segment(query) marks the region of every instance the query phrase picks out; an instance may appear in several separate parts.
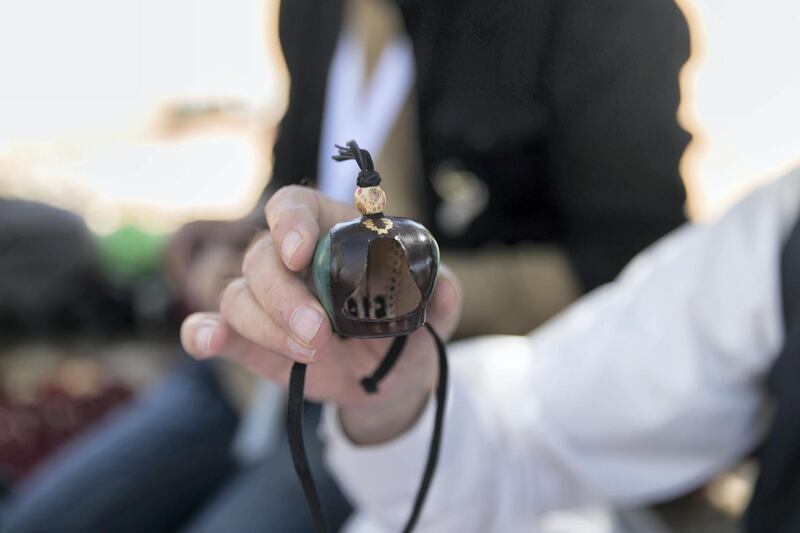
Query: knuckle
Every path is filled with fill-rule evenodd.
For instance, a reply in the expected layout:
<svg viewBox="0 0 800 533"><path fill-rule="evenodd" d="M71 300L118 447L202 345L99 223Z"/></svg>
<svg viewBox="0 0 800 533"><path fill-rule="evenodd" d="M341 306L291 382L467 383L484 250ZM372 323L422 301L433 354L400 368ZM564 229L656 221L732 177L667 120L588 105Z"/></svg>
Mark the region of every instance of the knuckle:
<svg viewBox="0 0 800 533"><path fill-rule="evenodd" d="M255 251L255 245L246 252L243 258L241 270L244 277L251 277L253 273L257 267L258 262L258 258Z"/></svg>
<svg viewBox="0 0 800 533"><path fill-rule="evenodd" d="M265 207L265 213L273 231L279 223L279 219L287 212L295 212L302 211L302 216L307 216L313 219L315 212L314 208L316 205L315 192L303 186L297 185L288 185L277 190L268 201Z"/></svg>
<svg viewBox="0 0 800 533"><path fill-rule="evenodd" d="M285 194L292 197L305 195L309 189L301 185L292 184L287 186L283 187L284 193Z"/></svg>
<svg viewBox="0 0 800 533"><path fill-rule="evenodd" d="M246 291L246 281L242 278L238 278L228 283L222 293L220 299L220 312L224 317L228 318L232 316L233 312L237 307L236 303L245 289Z"/></svg>
<svg viewBox="0 0 800 533"><path fill-rule="evenodd" d="M312 224L316 222L316 219L314 211L311 206L307 203L299 203L295 204L294 208L296 215L299 219Z"/></svg>
<svg viewBox="0 0 800 533"><path fill-rule="evenodd" d="M265 269L267 262L265 261L266 255L273 246L273 241L270 233L266 233L250 246L245 253L242 260L242 274L247 278Z"/></svg>
<svg viewBox="0 0 800 533"><path fill-rule="evenodd" d="M298 185L288 185L280 188L274 192L267 202L265 208L266 212L269 213L274 211L290 199L303 194L307 189Z"/></svg>
<svg viewBox="0 0 800 533"><path fill-rule="evenodd" d="M266 315L260 315L258 319L257 329L259 337L258 342L262 347L271 348L274 343L274 335L276 334L275 327L271 319Z"/></svg>
<svg viewBox="0 0 800 533"><path fill-rule="evenodd" d="M283 322L287 322L290 311L290 297L286 288L285 284L279 283L271 283L266 287L264 296L267 303L273 316Z"/></svg>
<svg viewBox="0 0 800 533"><path fill-rule="evenodd" d="M310 206L306 203L293 203L285 206L280 215L282 225L286 220L295 229L305 233L312 231L317 224L314 213Z"/></svg>
<svg viewBox="0 0 800 533"><path fill-rule="evenodd" d="M286 187L283 187L274 192L268 200L266 204L264 209L267 216L269 216L281 202L285 194Z"/></svg>

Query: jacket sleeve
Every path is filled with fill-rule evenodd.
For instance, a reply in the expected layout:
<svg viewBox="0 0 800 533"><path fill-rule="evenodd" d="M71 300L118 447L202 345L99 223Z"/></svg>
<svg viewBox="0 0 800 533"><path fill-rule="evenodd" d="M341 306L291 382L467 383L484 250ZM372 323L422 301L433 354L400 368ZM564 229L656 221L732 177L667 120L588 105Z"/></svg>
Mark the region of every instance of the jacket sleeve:
<svg viewBox="0 0 800 533"><path fill-rule="evenodd" d="M755 193L714 224L684 226L638 256L614 282L590 294L573 307L527 337L487 337L452 346L452 378L440 460L418 532L526 532L544 512L592 503L644 504L690 490L752 449L762 435L762 380L780 350L784 337L781 311L780 260L782 245L797 215L800 198L800 172ZM373 447L355 447L340 431L333 408L328 408L325 423L329 462L359 511L350 532L398 532L410 509L430 440L431 405L415 427L391 443Z"/></svg>
<svg viewBox="0 0 800 533"><path fill-rule="evenodd" d="M677 111L680 99L679 72L689 55L689 36L685 18L673 2L660 0L629 2L610 0L587 2L567 0L554 3L548 59L545 65L545 87L552 109L552 164L556 197L565 218L567 248L578 276L587 290L611 280L636 253L685 221L684 208L685 195L679 172L679 161L690 137L677 123Z"/></svg>
<svg viewBox="0 0 800 533"><path fill-rule="evenodd" d="M272 176L263 196L268 197L281 187L299 183L303 180L316 181L321 126L323 119L328 72L340 29L342 17L342 0L319 2L307 0L281 1L279 20L279 36L290 79L289 99L286 112L279 125L273 152Z"/></svg>

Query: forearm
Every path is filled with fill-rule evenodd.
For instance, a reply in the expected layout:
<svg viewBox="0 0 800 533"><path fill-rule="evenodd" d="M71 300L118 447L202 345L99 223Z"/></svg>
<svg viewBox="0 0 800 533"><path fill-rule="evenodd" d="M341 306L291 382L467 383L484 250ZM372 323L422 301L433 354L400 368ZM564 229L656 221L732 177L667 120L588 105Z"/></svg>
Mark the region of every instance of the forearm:
<svg viewBox="0 0 800 533"><path fill-rule="evenodd" d="M715 224L682 228L637 258L614 283L596 291L529 337L487 337L451 347L452 378L439 465L420 524L420 531L518 531L545 511L593 502L646 503L691 489L750 450L760 437L758 414L764 403L760 384L783 340L778 272L783 239L797 217L800 194L800 172L752 195ZM387 531L398 530L410 509L430 439L430 403L418 424L384 445L359 447L337 432L335 419L328 418L329 461L364 517Z"/></svg>
<svg viewBox="0 0 800 533"><path fill-rule="evenodd" d="M412 382L404 391L392 391L373 402L340 409L338 415L343 431L352 442L359 445L371 445L383 443L393 439L404 433L418 421L425 407L433 387L433 378L435 369L427 372L421 372L419 380Z"/></svg>
<svg viewBox="0 0 800 533"><path fill-rule="evenodd" d="M503 432L497 426L505 424L505 416L492 416L493 404L482 401L491 393L486 387L497 387L503 380L503 373L476 371L476 359L490 360L493 355L504 357L518 371L511 371L520 376L524 375L527 342L524 337L484 338L479 342L458 343L450 347L451 370L443 437L438 466L417 530L441 533L472 531L514 531L513 520L520 518L520 512L499 513L495 512L516 500L501 485L510 486L516 482L508 475L510 462L499 456ZM332 407L327 408L325 424L328 460L340 482L359 510L359 523L369 523L371 531L399 531L407 518L421 478L430 443L435 402L429 395L420 416L402 433L392 440L377 445L363 446L355 443L342 431L341 412ZM506 520L511 520L504 528L499 525ZM520 494L518 500L531 501ZM505 408L501 412L509 413L514 410ZM480 497L480 506L474 505ZM492 487L488 494L485 487Z"/></svg>

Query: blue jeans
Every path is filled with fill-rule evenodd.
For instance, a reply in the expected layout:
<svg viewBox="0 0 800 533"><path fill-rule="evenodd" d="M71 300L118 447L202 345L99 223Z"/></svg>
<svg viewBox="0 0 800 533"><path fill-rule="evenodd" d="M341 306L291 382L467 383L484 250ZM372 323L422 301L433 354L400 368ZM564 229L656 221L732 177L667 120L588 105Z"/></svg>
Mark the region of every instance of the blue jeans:
<svg viewBox="0 0 800 533"><path fill-rule="evenodd" d="M1 531L11 533L125 533L184 531L188 533L247 533L252 532L309 533L313 531L300 484L295 477L285 437L276 452L259 464L241 468L230 455L230 445L238 424L238 416L223 396L211 365L187 359L157 385L130 405L113 414L93 430L70 444L39 468L15 490L4 513ZM306 404L307 449L330 525L337 531L350 512L350 507L324 468L322 462L322 445L316 437L319 407Z"/></svg>

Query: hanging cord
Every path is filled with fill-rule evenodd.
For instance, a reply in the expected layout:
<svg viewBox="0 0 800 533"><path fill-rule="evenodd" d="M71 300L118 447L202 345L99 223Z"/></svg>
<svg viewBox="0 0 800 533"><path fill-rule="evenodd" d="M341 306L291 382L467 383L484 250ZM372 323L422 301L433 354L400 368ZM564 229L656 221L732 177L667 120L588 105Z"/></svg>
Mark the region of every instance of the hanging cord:
<svg viewBox="0 0 800 533"><path fill-rule="evenodd" d="M437 466L440 451L448 384L448 364L445 344L430 324L426 323L425 326L431 334L436 344L439 372L436 389L436 408L434 420L434 426L427 461L411 514L402 533L411 533L419 518Z"/></svg>
<svg viewBox="0 0 800 533"><path fill-rule="evenodd" d="M306 364L294 363L291 372L289 388L287 427L290 448L294 467L302 486L313 521L315 533L327 533L328 529L318 494L305 451L302 426L303 397L305 380ZM403 533L411 533L419 519L438 462L444 418L448 381L448 365L445 345L434 329L426 323L426 327L434 339L437 350L439 373L436 389L436 407L433 432L426 464L409 519L403 529ZM395 364L406 343L407 336L403 335L394 339L386 355L372 376L362 379L362 385L368 393L376 393L380 382Z"/></svg>
<svg viewBox="0 0 800 533"><path fill-rule="evenodd" d="M306 364L295 362L292 367L289 384L287 424L288 439L294 468L301 483L312 518L315 532L320 533L329 533L317 490L315 485L306 453L303 436L303 410Z"/></svg>
<svg viewBox="0 0 800 533"><path fill-rule="evenodd" d="M407 335L403 335L394 339L387 353L382 360L378 367L372 375L362 378L360 382L363 389L369 394L377 393L379 384L394 365L402 352L407 340Z"/></svg>

